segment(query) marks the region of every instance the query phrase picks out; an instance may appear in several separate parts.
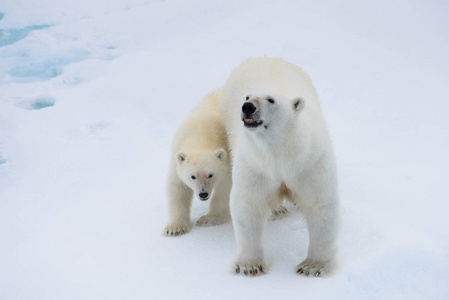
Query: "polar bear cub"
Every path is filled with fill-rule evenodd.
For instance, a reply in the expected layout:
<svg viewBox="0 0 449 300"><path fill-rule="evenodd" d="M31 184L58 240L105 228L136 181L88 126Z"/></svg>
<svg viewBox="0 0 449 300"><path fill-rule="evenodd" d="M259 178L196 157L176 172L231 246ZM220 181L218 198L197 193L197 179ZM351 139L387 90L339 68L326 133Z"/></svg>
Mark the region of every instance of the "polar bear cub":
<svg viewBox="0 0 449 300"><path fill-rule="evenodd" d="M249 59L233 71L221 91L219 102L224 124L229 135L230 148L233 156L232 187L230 199L231 214L237 245L237 257L231 270L251 277L267 272L267 265L263 245L263 238L267 217L283 197L291 200L302 212L307 222L309 233L309 248L307 258L298 265L295 270L299 275L325 277L331 275L337 267L337 239L339 228L339 200L337 190L336 164L329 134L320 106L317 94L309 78L299 67L279 59L265 57Z"/></svg>
<svg viewBox="0 0 449 300"><path fill-rule="evenodd" d="M222 224L230 220L229 203L229 197L231 186L231 167L226 130L222 124L218 110L218 91L210 94L195 108L191 112L177 130L172 146L172 152L167 183L167 189L169 212L169 222L163 233L168 236L176 236L184 234L191 230L190 211L193 195L203 201L210 199L209 212L198 220L196 224L200 226L210 226Z"/></svg>

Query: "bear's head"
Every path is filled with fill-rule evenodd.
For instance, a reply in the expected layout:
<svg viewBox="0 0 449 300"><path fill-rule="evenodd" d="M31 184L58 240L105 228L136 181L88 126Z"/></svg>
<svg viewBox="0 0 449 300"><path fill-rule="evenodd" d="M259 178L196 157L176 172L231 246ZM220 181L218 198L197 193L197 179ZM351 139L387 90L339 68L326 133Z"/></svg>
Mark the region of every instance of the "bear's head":
<svg viewBox="0 0 449 300"><path fill-rule="evenodd" d="M227 161L228 157L226 151L221 148L214 151L206 151L191 153L183 152L179 152L176 154L177 166L177 172L182 181L193 190L195 195L202 201L208 200L215 186L220 182L223 177L227 176L228 169L228 165Z"/></svg>
<svg viewBox="0 0 449 300"><path fill-rule="evenodd" d="M290 99L284 95L277 93L253 92L245 96L242 101L243 103L241 109L241 119L243 122L244 127L252 131L263 130L282 130L293 117L301 112L305 105L305 101L300 97Z"/></svg>

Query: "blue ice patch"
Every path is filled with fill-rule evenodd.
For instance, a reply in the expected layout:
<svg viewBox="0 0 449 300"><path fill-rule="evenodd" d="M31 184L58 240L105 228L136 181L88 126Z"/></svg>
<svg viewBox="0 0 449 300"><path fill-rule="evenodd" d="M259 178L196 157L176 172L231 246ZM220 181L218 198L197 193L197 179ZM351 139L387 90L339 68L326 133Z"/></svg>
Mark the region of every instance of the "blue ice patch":
<svg viewBox="0 0 449 300"><path fill-rule="evenodd" d="M55 102L55 100L51 98L40 98L30 103L28 110L39 110L45 108L54 106Z"/></svg>
<svg viewBox="0 0 449 300"><path fill-rule="evenodd" d="M78 62L84 60L90 56L89 52L80 50L71 50L71 51L63 53L54 54L39 61L33 62L26 64L19 65L10 70L8 74L16 78L17 83L18 82L45 81L58 76L62 74L64 67L72 63Z"/></svg>
<svg viewBox="0 0 449 300"><path fill-rule="evenodd" d="M16 29L10 29L4 30L0 29L0 47L2 47L8 45L13 44L23 39L28 36L29 33L35 30L40 30L45 29L50 27L50 25L32 25L34 26L29 26L24 28ZM3 14L0 14L0 21L3 16Z"/></svg>
<svg viewBox="0 0 449 300"><path fill-rule="evenodd" d="M18 66L10 70L9 73L11 76L27 79L25 78L31 79L31 81L35 81L32 79L34 78L38 80L40 79L45 81L52 78L62 74L62 68L57 64L51 61L48 62L34 63L27 65ZM28 81L24 80L22 81Z"/></svg>

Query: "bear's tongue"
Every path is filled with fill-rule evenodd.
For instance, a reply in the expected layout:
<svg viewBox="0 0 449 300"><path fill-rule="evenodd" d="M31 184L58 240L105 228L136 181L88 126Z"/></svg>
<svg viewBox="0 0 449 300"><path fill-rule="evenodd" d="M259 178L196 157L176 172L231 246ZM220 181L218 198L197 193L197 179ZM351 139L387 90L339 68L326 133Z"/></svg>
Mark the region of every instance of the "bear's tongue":
<svg viewBox="0 0 449 300"><path fill-rule="evenodd" d="M248 124L254 123L256 121L254 119L250 119L244 118L244 122Z"/></svg>

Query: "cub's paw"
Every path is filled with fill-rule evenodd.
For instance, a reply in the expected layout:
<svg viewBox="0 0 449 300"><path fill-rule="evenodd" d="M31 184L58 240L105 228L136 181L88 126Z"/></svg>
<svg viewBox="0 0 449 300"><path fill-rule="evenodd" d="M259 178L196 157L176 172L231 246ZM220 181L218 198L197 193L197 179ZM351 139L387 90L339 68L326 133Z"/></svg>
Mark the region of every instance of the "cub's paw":
<svg viewBox="0 0 449 300"><path fill-rule="evenodd" d="M282 205L272 208L272 212L269 218L269 220L278 220L282 219L290 214L290 212L283 206Z"/></svg>
<svg viewBox="0 0 449 300"><path fill-rule="evenodd" d="M310 259L306 259L296 267L296 273L307 277L318 277L325 278L331 276L334 272L336 268L336 263L328 262L326 262L314 261Z"/></svg>
<svg viewBox="0 0 449 300"><path fill-rule="evenodd" d="M232 272L235 274L240 274L251 277L262 275L267 273L268 269L265 263L261 262L259 263L251 263L247 264L243 263L234 263Z"/></svg>
<svg viewBox="0 0 449 300"><path fill-rule="evenodd" d="M205 227L219 225L227 222L230 220L230 216L228 215L213 215L207 214L198 219L198 220L196 223L196 225Z"/></svg>
<svg viewBox="0 0 449 300"><path fill-rule="evenodd" d="M188 233L191 229L191 225L189 224L170 224L164 228L164 230L163 234L166 236L179 236Z"/></svg>

